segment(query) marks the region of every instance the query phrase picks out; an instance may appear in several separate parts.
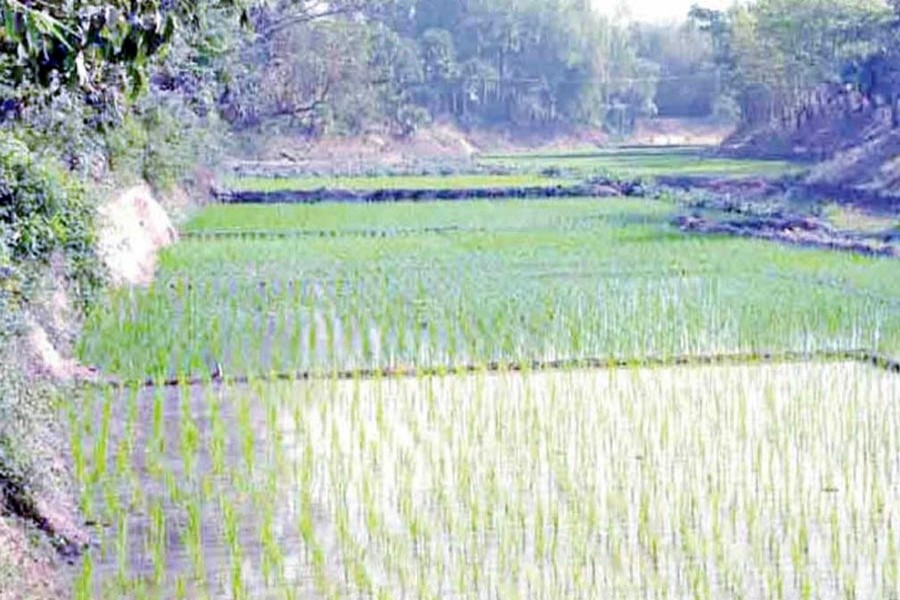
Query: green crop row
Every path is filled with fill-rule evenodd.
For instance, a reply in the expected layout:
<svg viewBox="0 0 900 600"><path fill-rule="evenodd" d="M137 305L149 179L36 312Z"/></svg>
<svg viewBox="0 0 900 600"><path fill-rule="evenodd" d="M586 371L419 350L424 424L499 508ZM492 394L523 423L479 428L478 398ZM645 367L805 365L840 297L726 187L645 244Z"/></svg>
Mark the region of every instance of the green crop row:
<svg viewBox="0 0 900 600"><path fill-rule="evenodd" d="M82 507L91 522L102 523L98 545L84 562L75 584L77 598L440 598L451 597L556 598L891 597L900 584L897 517L900 440L900 378L864 365L833 363L498 374L407 379L265 383L254 381L245 386L185 386L176 390L100 392L70 406L75 468L82 486Z"/></svg>
<svg viewBox="0 0 900 600"><path fill-rule="evenodd" d="M487 230L412 234L396 237L354 237L188 240L163 254L158 280L150 289L119 292L92 315L80 347L80 359L127 378L202 376L218 361L233 375L383 367L456 365L555 358L640 358L693 354L868 349L894 353L900 350L900 277L894 261L780 246L757 241L716 237L692 238L668 226L663 203L640 209L633 201L569 202L561 206L525 202L509 203L511 222L501 220L494 205L483 203L436 208L414 207L403 222L424 226L442 218L461 223L489 222ZM326 221L332 208L349 225L386 222L401 207L352 206L296 208L304 222ZM295 208L257 207L259 223L273 223ZM210 209L229 218L247 213L245 208Z"/></svg>
<svg viewBox="0 0 900 600"><path fill-rule="evenodd" d="M650 178L664 176L711 176L726 177L749 176L775 177L794 174L803 170L803 165L782 161L771 160L737 159L709 156L697 151L679 151L641 150L610 152L602 151L552 154L545 153L494 155L487 155L479 158L479 164L485 167L536 172L554 170L575 177L584 177L594 175L604 175L620 178Z"/></svg>

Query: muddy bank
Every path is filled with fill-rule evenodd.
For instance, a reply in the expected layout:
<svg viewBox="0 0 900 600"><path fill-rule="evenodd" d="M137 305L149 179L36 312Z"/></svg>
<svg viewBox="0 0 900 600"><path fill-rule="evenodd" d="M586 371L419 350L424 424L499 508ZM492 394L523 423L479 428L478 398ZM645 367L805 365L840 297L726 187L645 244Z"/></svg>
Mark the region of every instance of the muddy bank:
<svg viewBox="0 0 900 600"><path fill-rule="evenodd" d="M274 204L293 203L306 204L330 202L357 203L450 201L455 200L602 197L644 197L649 192L641 182L629 181L601 180L584 184L570 185L445 189L411 189L393 188L373 190L324 189L263 192L255 191L220 191L215 194L217 200L224 203L239 204Z"/></svg>
<svg viewBox="0 0 900 600"><path fill-rule="evenodd" d="M736 196L747 199L756 199L773 197L785 194L791 189L795 188L799 182L794 178L775 178L753 177L731 178L704 176L660 176L655 179L656 183L662 187L684 192L705 192L719 197Z"/></svg>
<svg viewBox="0 0 900 600"><path fill-rule="evenodd" d="M876 190L823 182L814 182L798 177L790 177L771 179L755 177L739 178L727 178L684 176L665 176L656 178L657 185L683 192L699 192L706 193L719 200L730 199L737 199L745 201L780 200L787 198L794 200L803 200L811 203L829 201L871 212L886 214L900 214L900 196Z"/></svg>
<svg viewBox="0 0 900 600"><path fill-rule="evenodd" d="M759 178L728 179L688 177L659 178L658 183L672 191L691 214L679 217L672 223L682 231L691 233L728 235L753 238L800 246L856 253L867 256L900 257L900 231L889 227L890 221L900 215L900 199L877 193L823 184L810 184L798 178L785 178L774 180ZM852 225L834 225L824 216L828 206L836 206L885 220L885 229L867 228L863 230L854 229Z"/></svg>
<svg viewBox="0 0 900 600"><path fill-rule="evenodd" d="M72 304L62 268L52 261L39 287L22 311L20 328L0 349L0 378L0 419L10 435L0 442L0 599L67 597L67 569L93 542L77 499L78 493L73 484L73 459L69 433L60 418L60 401L73 402L82 393L80 386L108 381L96 370L73 359L73 344L79 333L83 316ZM177 237L166 213L145 184L112 192L106 200L98 202L96 247L110 285L146 285L152 279L157 252ZM106 195L98 187L91 192Z"/></svg>
<svg viewBox="0 0 900 600"><path fill-rule="evenodd" d="M866 363L893 373L900 373L900 360L866 350L823 350L810 352L795 351L777 352L750 352L647 357L630 359L613 357L603 358L583 358L505 362L492 361L484 364L467 364L419 367L411 366L390 366L374 369L330 370L325 369L290 372L269 372L258 375L224 375L220 372L204 377L183 377L168 379L148 379L140 381L108 381L107 386L121 389L202 387L212 384L227 385L248 385L254 382L299 381L352 381L376 379L402 379L466 374L611 369L657 368L664 367L825 362L839 362L854 361Z"/></svg>
<svg viewBox="0 0 900 600"><path fill-rule="evenodd" d="M728 235L766 240L799 246L841 251L876 257L900 257L900 248L887 241L878 241L860 238L843 232L837 231L813 219L802 217L758 218L747 218L719 221L695 215L678 217L674 223L682 231L691 233Z"/></svg>
<svg viewBox="0 0 900 600"><path fill-rule="evenodd" d="M805 183L797 188L808 197L823 198L832 198L848 205L865 210L881 213L900 215L900 196L872 190L861 189L856 187L824 183Z"/></svg>

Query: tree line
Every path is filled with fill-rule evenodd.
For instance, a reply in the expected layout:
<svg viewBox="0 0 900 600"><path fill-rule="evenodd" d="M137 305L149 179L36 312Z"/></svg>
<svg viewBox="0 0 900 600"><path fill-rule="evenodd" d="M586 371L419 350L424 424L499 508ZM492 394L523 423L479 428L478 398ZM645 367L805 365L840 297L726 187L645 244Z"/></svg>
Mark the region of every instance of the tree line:
<svg viewBox="0 0 900 600"><path fill-rule="evenodd" d="M743 124L749 126L778 122L795 126L847 90L858 92L870 106L881 107L890 112L894 127L900 123L900 2L877 0L757 0L749 4L738 5L726 11L715 11L696 6L691 10L690 18L713 42L715 63L721 75L723 100L732 103Z"/></svg>
<svg viewBox="0 0 900 600"><path fill-rule="evenodd" d="M779 119L802 119L809 106L823 101L823 89L850 86L894 111L894 123L900 123L898 62L900 5L879 0L760 0L721 11L695 6L681 23L665 25L629 24L593 11L590 0L199 0L59 0L37 3L21 0L0 0L0 126L17 129L29 144L53 149L72 170L88 173L106 166L176 179L188 155L216 146L208 138L224 130L283 129L311 136L360 134L375 128L406 136L434 119L450 119L465 127L548 128L561 126L598 127L625 134L641 116L697 117L716 116L754 124Z"/></svg>
<svg viewBox="0 0 900 600"><path fill-rule="evenodd" d="M590 9L590 0L395 0L388 2L371 2L342 18L289 21L284 27L281 4L253 12L257 36L244 43L236 56L245 69L229 84L225 99L225 114L232 123L250 127L278 117L312 133L357 133L373 123L387 124L396 134L408 134L433 118L446 117L466 126L504 126L537 127L567 124L632 123L637 116L653 114L658 66L641 56L631 31Z"/></svg>
<svg viewBox="0 0 900 600"><path fill-rule="evenodd" d="M248 127L280 119L312 133L353 133L373 123L387 124L402 135L435 117L450 117L465 125L535 126L561 124L623 125L640 116L667 112L696 114L712 111L713 88L695 83L713 82L712 44L692 27L670 28L633 27L598 14L586 0L338 0L325 4L312 0L298 0L241 4L240 0L174 3L152 1L130 2L69 1L33 8L17 0L2 0L7 25L0 43L3 58L4 106L6 116L31 104L34 88L58 90L67 85L80 87L91 105L108 104L118 92L180 92L190 104L215 110L232 125ZM693 97L672 102L668 97L694 89Z"/></svg>

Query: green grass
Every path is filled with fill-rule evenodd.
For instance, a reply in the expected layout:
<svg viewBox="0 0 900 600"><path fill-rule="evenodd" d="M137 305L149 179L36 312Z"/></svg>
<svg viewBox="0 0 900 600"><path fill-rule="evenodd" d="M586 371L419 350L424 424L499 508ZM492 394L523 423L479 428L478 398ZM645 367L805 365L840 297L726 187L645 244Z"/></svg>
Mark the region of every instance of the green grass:
<svg viewBox="0 0 900 600"><path fill-rule="evenodd" d="M114 374L137 378L207 373L212 360L221 360L233 374L406 365L447 365L557 357L638 357L705 353L863 348L900 352L900 274L895 261L780 246L753 240L683 235L668 224L675 206L629 200L573 200L403 206L213 207L196 219L191 228L323 228L333 233L325 237L188 239L162 254L157 282L148 290L120 291L90 317L80 345L80 358ZM359 228L382 232L373 238L342 234ZM428 231L436 223L461 225L459 230Z"/></svg>
<svg viewBox="0 0 900 600"><path fill-rule="evenodd" d="M234 191L260 192L313 191L320 189L341 189L357 191L373 191L385 189L466 189L569 185L596 176L619 178L651 178L661 176L715 176L726 177L749 176L777 177L801 172L806 167L794 163L766 160L746 160L711 157L701 148L685 147L681 148L624 148L590 149L574 151L484 155L476 157L476 169L510 171L506 174L479 173L439 175L307 176L290 177L232 176L225 179L225 188Z"/></svg>
<svg viewBox="0 0 900 600"><path fill-rule="evenodd" d="M861 210L835 202L824 206L823 215L833 227L840 229L870 234L875 234L900 229L900 222L895 215L875 214Z"/></svg>
<svg viewBox="0 0 900 600"><path fill-rule="evenodd" d="M224 183L226 188L233 191L264 192L303 191L313 191L321 189L342 189L358 191L369 191L387 189L425 190L430 189L476 189L500 187L520 187L562 185L577 182L570 179L549 177L536 173L521 173L508 175L474 174L441 176L437 175L424 175L337 177L228 177Z"/></svg>

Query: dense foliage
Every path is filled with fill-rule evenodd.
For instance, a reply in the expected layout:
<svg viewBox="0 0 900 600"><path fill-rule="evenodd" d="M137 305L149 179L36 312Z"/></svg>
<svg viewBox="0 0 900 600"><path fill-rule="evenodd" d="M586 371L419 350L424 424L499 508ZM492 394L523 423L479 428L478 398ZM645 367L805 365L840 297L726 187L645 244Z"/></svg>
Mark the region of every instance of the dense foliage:
<svg viewBox="0 0 900 600"><path fill-rule="evenodd" d="M101 281L101 273L95 253L93 210L84 193L84 189L63 170L53 166L51 161L38 158L20 141L8 135L0 135L0 296L4 296L0 301L11 312L16 305L28 299L29 278L34 270L48 265L53 257L59 257L67 281L78 300L84 303L93 295Z"/></svg>
<svg viewBox="0 0 900 600"><path fill-rule="evenodd" d="M700 28L708 33L714 48L715 61L722 72L725 94L738 104L743 122L753 125L780 119L787 123L801 121L809 108L823 104L847 86L860 92L875 105L891 106L895 125L900 124L900 62L898 30L900 4L893 2L893 11L881 0L758 0L746 5L738 5L724 13L695 7L690 16Z"/></svg>
<svg viewBox="0 0 900 600"><path fill-rule="evenodd" d="M220 107L233 125L286 127L312 134L358 133L387 123L395 133L408 134L431 118L450 118L463 125L537 129L562 125L604 125L612 131L627 131L640 116L741 118L746 124L798 117L806 106L822 100L824 85L851 84L878 102L894 105L895 121L900 121L896 17L881 0L760 0L719 12L696 6L682 25L631 25L602 16L585 0L384 0L357 5L340 5L325 17L288 18L292 3L277 3L251 12L255 35L233 35L236 49Z"/></svg>
<svg viewBox="0 0 900 600"><path fill-rule="evenodd" d="M369 3L340 17L294 20L284 24L282 5L254 12L256 34L243 41L237 62L244 66L229 84L224 105L231 122L244 126L278 122L313 132L355 133L385 123L397 133L408 134L433 117L449 117L465 125L506 125L532 128L565 124L604 124L628 127L640 114L653 114L658 65L639 56L628 29L596 13L585 0L471 0L395 0Z"/></svg>

